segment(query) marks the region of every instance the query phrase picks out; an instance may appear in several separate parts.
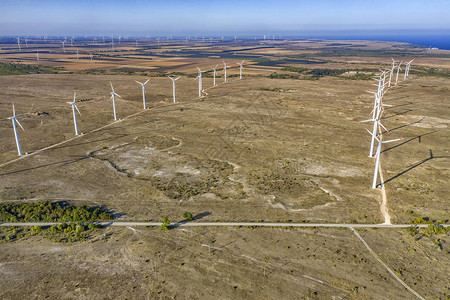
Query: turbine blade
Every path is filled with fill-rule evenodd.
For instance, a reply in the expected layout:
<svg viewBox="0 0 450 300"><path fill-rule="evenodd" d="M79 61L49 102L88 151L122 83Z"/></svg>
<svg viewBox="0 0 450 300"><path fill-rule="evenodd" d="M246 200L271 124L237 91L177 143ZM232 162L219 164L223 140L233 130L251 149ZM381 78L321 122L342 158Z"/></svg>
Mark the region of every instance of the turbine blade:
<svg viewBox="0 0 450 300"><path fill-rule="evenodd" d="M74 92L74 102L76 102L76 92Z"/></svg>
<svg viewBox="0 0 450 300"><path fill-rule="evenodd" d="M390 140L386 141L381 142L383 143L388 143L398 141L403 140L403 138L399 138L397 139Z"/></svg>
<svg viewBox="0 0 450 300"><path fill-rule="evenodd" d="M175 81L179 79L180 77L180 76L176 78Z"/></svg>
<svg viewBox="0 0 450 300"><path fill-rule="evenodd" d="M114 94L120 98L124 99L119 95L120 94L115 93Z"/></svg>
<svg viewBox="0 0 450 300"><path fill-rule="evenodd" d="M141 82L135 80L136 83L143 85Z"/></svg>
<svg viewBox="0 0 450 300"><path fill-rule="evenodd" d="M367 119L369 120L358 121L361 123L367 122L376 121L373 119Z"/></svg>
<svg viewBox="0 0 450 300"><path fill-rule="evenodd" d="M78 108L74 103L73 105L78 112L80 116L81 114Z"/></svg>
<svg viewBox="0 0 450 300"><path fill-rule="evenodd" d="M388 132L390 131L382 124L380 124L382 123L378 121L377 123L384 129Z"/></svg>
<svg viewBox="0 0 450 300"><path fill-rule="evenodd" d="M148 83L150 79L150 77L144 84L144 85Z"/></svg>
<svg viewBox="0 0 450 300"><path fill-rule="evenodd" d="M15 106L13 101L12 105L13 109L13 116L16 116L15 110Z"/></svg>
<svg viewBox="0 0 450 300"><path fill-rule="evenodd" d="M21 124L20 123L17 119L14 119L18 125L22 128L23 131L25 131Z"/></svg>
<svg viewBox="0 0 450 300"><path fill-rule="evenodd" d="M113 92L114 92L114 88L113 87L112 82L110 82L111 87Z"/></svg>
<svg viewBox="0 0 450 300"><path fill-rule="evenodd" d="M379 142L381 141L374 135L372 134L374 133L370 132L367 128L365 128L367 132Z"/></svg>

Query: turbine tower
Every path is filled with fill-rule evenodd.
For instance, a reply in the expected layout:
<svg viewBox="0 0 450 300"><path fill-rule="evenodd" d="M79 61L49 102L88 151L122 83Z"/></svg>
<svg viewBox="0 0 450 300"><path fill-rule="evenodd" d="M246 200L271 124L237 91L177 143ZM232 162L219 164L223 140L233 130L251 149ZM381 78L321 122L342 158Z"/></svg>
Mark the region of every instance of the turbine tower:
<svg viewBox="0 0 450 300"><path fill-rule="evenodd" d="M12 103L13 111L13 116L8 118L8 119L12 120L12 121L14 132L17 147L18 155L21 156L22 154L20 144L17 131L16 123L21 127L24 132L24 129L18 120L16 116L14 103Z"/></svg>
<svg viewBox="0 0 450 300"><path fill-rule="evenodd" d="M73 118L74 122L75 134L78 135L79 135L77 124L75 108L81 116L81 114L77 106L76 105L76 92L74 92L74 98L73 102L66 102L72 106Z"/></svg>
<svg viewBox="0 0 450 300"><path fill-rule="evenodd" d="M40 53L36 52L36 58L38 62L39 60L39 54Z"/></svg>
<svg viewBox="0 0 450 300"><path fill-rule="evenodd" d="M175 85L175 81L179 79L180 77L175 78L175 79L169 76L168 77L172 80L173 84L173 101L174 103L178 102L176 100Z"/></svg>
<svg viewBox="0 0 450 300"><path fill-rule="evenodd" d="M217 66L219 65L216 65L213 69L213 86L216 86L216 74Z"/></svg>
<svg viewBox="0 0 450 300"><path fill-rule="evenodd" d="M114 120L117 121L116 107L115 102L115 96L119 96L117 97L122 98L121 96L116 93L115 92L112 84L110 81L111 89L112 87L111 97L113 105Z"/></svg>
<svg viewBox="0 0 450 300"><path fill-rule="evenodd" d="M65 53L66 52L65 49L65 45L66 39L63 41L61 41L63 48L63 52Z"/></svg>
<svg viewBox="0 0 450 300"><path fill-rule="evenodd" d="M229 68L223 60L224 68L224 81L226 84L227 80L227 70L225 69Z"/></svg>
<svg viewBox="0 0 450 300"><path fill-rule="evenodd" d="M20 37L17 37L17 42L19 51L21 51L20 42Z"/></svg>
<svg viewBox="0 0 450 300"><path fill-rule="evenodd" d="M402 69L400 67L402 63L402 61L398 64L397 68L396 79L396 86L397 84L399 75L399 71Z"/></svg>
<svg viewBox="0 0 450 300"><path fill-rule="evenodd" d="M404 77L405 80L409 75L410 65L411 64L413 60L412 60L407 63L406 64L405 72Z"/></svg>
<svg viewBox="0 0 450 300"><path fill-rule="evenodd" d="M242 79L243 64L245 60L244 59L241 63L237 63L239 66L240 64L240 78L238 79Z"/></svg>
<svg viewBox="0 0 450 300"><path fill-rule="evenodd" d="M202 82L202 74L207 71L201 71L200 68L197 67L198 71L199 71L199 75L194 79L194 81L198 79L199 81L199 91L198 89L199 94L199 98L202 98L203 94L202 96L203 89Z"/></svg>
<svg viewBox="0 0 450 300"><path fill-rule="evenodd" d="M145 83L141 83L141 82L135 80L135 82L141 85L142 87L143 102L143 106L145 110L146 109L146 105L145 92L146 91L145 86L149 81L151 79L148 79Z"/></svg>

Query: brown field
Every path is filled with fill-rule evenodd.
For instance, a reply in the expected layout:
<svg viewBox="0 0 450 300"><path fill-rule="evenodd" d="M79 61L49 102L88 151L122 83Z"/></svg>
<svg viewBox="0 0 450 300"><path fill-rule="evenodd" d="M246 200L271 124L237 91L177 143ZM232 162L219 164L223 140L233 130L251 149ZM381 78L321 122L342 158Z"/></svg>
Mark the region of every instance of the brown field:
<svg viewBox="0 0 450 300"><path fill-rule="evenodd" d="M369 118L374 99L365 90L374 90L371 80L349 80L343 76L326 76L317 80L273 79L266 77L286 65L262 65L250 59L244 70L244 80L238 80L236 64L246 55L258 53L277 61L285 55L329 47L330 43L345 43L375 50L391 48L399 43L332 41L302 41L288 42L266 41L277 48L240 51L237 58L224 58L233 68L228 70L229 82L223 84L223 70L218 71L217 86L213 88L210 74L202 81L208 95L199 100L197 81L184 75L176 83L178 104L172 104L172 82L166 77L152 77L147 85L147 110L143 110L141 88L133 80L145 81L154 71L196 73L195 65L206 69L222 62L223 58L159 56L149 61L132 54L118 52L104 62L70 59L62 51L43 54L39 64L66 68L60 74L0 75L0 198L1 202L64 201L76 204L103 205L117 213L122 221L160 221L164 215L174 222L182 220L184 211L202 215L201 221L278 221L332 223L383 223L380 190L371 189L373 161L368 155L370 139L360 121ZM108 228L96 232L88 241L71 244L54 243L38 236L0 244L0 298L15 299L28 295L32 298L133 298L310 299L404 299L413 297L373 257L353 233L348 229L200 228L178 228L163 232L155 228ZM384 139L405 138L383 147L382 164L389 212L393 223L407 223L420 216L435 220L449 220L450 172L448 78L411 74L409 78L390 88L384 98L385 103L395 105L386 109L382 122L389 130ZM357 230L377 254L402 280L427 299L446 299L448 295L449 235L417 239L404 229ZM327 64L286 63L290 66L335 69L376 69L390 65L390 57L321 57ZM11 102L15 102L18 119L26 130L19 132L22 150L34 154L8 164L17 157L11 123ZM410 57L421 66L449 66L447 57ZM85 134L75 138L70 105L74 91L78 92L78 129ZM27 63L31 53L5 54L5 47L0 49L0 61ZM116 100L119 122L113 122L112 104L109 98L110 80L123 99ZM79 71L95 70L139 70L132 74L83 74ZM228 45L213 45L213 51L248 49L248 45ZM172 49L185 47L210 49L203 45L168 45ZM134 51L132 44L122 43L115 50ZM38 150L67 140L62 144L35 154ZM435 238L441 239L442 249L435 249Z"/></svg>

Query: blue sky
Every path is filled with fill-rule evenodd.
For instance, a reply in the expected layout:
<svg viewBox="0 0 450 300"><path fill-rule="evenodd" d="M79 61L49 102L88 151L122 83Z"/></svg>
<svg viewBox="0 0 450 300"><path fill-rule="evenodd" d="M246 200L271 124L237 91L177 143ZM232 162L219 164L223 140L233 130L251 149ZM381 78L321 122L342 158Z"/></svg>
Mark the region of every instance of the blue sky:
<svg viewBox="0 0 450 300"><path fill-rule="evenodd" d="M53 35L100 34L131 35L186 34L194 35L199 34L237 35L252 34L275 34L322 31L327 32L350 31L358 31L446 30L450 30L450 0L431 0L427 1L411 0L363 0L359 1L353 0L311 0L307 1L281 0L268 1L264 0L208 0L186 1L176 0L154 1L132 0L128 1L110 0L70 0L0 0L0 35L23 35L42 34Z"/></svg>

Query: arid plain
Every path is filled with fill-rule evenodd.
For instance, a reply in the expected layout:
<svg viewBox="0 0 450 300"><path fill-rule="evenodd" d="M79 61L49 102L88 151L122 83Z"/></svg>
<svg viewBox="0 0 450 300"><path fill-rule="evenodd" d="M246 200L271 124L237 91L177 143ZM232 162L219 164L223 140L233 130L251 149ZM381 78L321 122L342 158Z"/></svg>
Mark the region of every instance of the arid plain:
<svg viewBox="0 0 450 300"><path fill-rule="evenodd" d="M42 74L0 75L0 198L2 202L56 201L107 207L119 221L161 221L165 215L173 222L181 221L186 210L198 216L197 221L220 222L239 221L374 224L383 223L388 212L392 223L409 223L418 217L445 222L449 217L449 125L450 53L398 43L305 40L293 41L184 42L174 41L157 46L155 41L141 41L137 44L124 42L111 51L104 45L82 44L62 50L60 45L37 43L19 53L12 44L1 44L0 62L43 66ZM411 298L411 294L384 269L350 230L325 228L174 228L168 231L142 227L118 228L108 227L95 232L86 242L56 243L39 235L0 243L0 298L15 298L30 294L33 298L189 298L337 298L388 299ZM419 238L407 229L357 229L376 254L407 284L425 298L447 299L449 295L449 234ZM365 90L375 90L371 78L381 68L390 68L391 56L398 60L414 60L410 76L388 89L383 101L394 106L386 108L381 121L389 130L384 137L404 140L384 146L382 153L382 170L387 201L387 212L380 209L382 193L371 188L374 161L368 157L370 137L361 121L369 118L374 97ZM222 66L218 67L217 86L213 87L212 73L208 72L203 80L206 96L198 98L195 66L209 70L224 60L230 65L228 83L224 83ZM10 121L11 102L15 103L18 119L26 130L19 133L23 151L31 154L18 160ZM75 137L70 105L75 90L79 101L78 126L83 135ZM118 122L113 122L109 81L123 98L117 101ZM147 110L143 110L141 88L134 80L143 81L147 79ZM178 103L172 103L172 83L165 75L181 76L176 85ZM237 63L246 58L243 79L239 81Z"/></svg>

